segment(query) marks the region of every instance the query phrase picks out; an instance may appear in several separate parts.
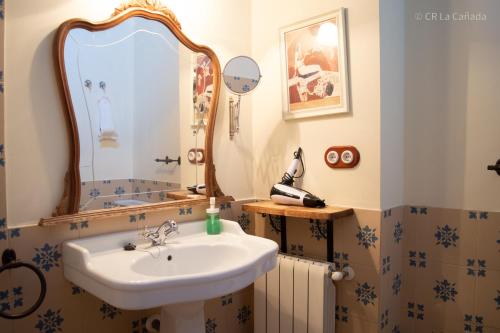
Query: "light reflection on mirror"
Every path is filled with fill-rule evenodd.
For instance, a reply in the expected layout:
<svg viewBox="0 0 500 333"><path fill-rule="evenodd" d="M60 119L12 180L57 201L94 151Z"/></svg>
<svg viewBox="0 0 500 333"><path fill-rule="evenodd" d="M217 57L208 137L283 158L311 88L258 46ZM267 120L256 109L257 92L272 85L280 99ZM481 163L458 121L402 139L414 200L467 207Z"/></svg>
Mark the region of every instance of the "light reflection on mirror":
<svg viewBox="0 0 500 333"><path fill-rule="evenodd" d="M211 68L209 59L203 54L194 53L177 40L167 27L157 21L133 17L110 29L93 32L82 29L72 29L65 42L64 57L67 77L79 135L81 192L80 210L88 210L126 206L173 200L168 194L192 185L204 183L204 165L188 163L187 154L190 149L204 146L205 137L204 128L211 96Z"/></svg>

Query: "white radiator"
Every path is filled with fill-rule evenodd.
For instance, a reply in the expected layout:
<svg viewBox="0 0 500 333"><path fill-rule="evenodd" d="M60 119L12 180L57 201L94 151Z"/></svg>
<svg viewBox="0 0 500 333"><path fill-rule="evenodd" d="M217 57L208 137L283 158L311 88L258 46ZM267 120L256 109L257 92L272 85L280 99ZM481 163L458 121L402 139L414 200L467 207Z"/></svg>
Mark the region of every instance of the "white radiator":
<svg viewBox="0 0 500 333"><path fill-rule="evenodd" d="M278 264L276 268L255 281L254 288L254 333L335 333L335 287L332 280L328 275L328 264L311 261L283 255L278 255Z"/></svg>

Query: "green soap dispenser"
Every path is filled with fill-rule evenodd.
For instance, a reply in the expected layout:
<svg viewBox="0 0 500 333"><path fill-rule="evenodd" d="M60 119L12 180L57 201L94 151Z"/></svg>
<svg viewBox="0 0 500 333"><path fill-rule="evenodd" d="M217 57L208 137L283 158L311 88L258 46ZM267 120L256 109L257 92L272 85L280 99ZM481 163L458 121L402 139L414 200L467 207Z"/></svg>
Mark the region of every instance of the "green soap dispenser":
<svg viewBox="0 0 500 333"><path fill-rule="evenodd" d="M221 230L221 226L219 212L219 208L215 208L215 197L211 197L210 200L210 206L211 207L206 210L207 215L206 218L206 226L207 234L212 235L220 234Z"/></svg>

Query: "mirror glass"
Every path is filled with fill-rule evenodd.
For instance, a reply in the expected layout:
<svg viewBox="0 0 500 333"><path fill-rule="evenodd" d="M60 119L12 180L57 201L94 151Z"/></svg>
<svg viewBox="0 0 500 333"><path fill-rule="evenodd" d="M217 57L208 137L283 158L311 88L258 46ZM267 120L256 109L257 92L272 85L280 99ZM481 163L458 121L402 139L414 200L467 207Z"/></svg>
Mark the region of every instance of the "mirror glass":
<svg viewBox="0 0 500 333"><path fill-rule="evenodd" d="M251 58L246 56L237 56L239 57L232 58L226 65L223 72L223 76L225 84L232 92L239 95L248 93L256 87L260 81L261 75L259 67L255 61Z"/></svg>
<svg viewBox="0 0 500 333"><path fill-rule="evenodd" d="M80 211L144 204L174 200L172 193L193 185L204 183L204 164L188 159L188 151L203 151L205 140L205 130L212 92L213 73L210 60L206 54L194 52L182 44L165 25L157 21L139 17L130 17L116 26L100 31L91 31L79 28L71 29L64 43L64 60L68 85L78 131L80 156L79 165L81 184Z"/></svg>

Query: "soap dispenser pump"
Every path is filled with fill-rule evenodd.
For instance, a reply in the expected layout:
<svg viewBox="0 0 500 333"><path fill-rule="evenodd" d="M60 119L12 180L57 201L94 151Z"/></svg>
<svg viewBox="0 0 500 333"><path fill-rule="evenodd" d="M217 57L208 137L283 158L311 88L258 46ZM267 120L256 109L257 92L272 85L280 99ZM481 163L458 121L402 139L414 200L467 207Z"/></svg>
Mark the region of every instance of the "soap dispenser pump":
<svg viewBox="0 0 500 333"><path fill-rule="evenodd" d="M212 235L220 234L221 230L221 226L219 212L219 208L215 208L215 197L210 197L210 206L211 207L206 210L207 215L206 218L206 226L207 234Z"/></svg>

